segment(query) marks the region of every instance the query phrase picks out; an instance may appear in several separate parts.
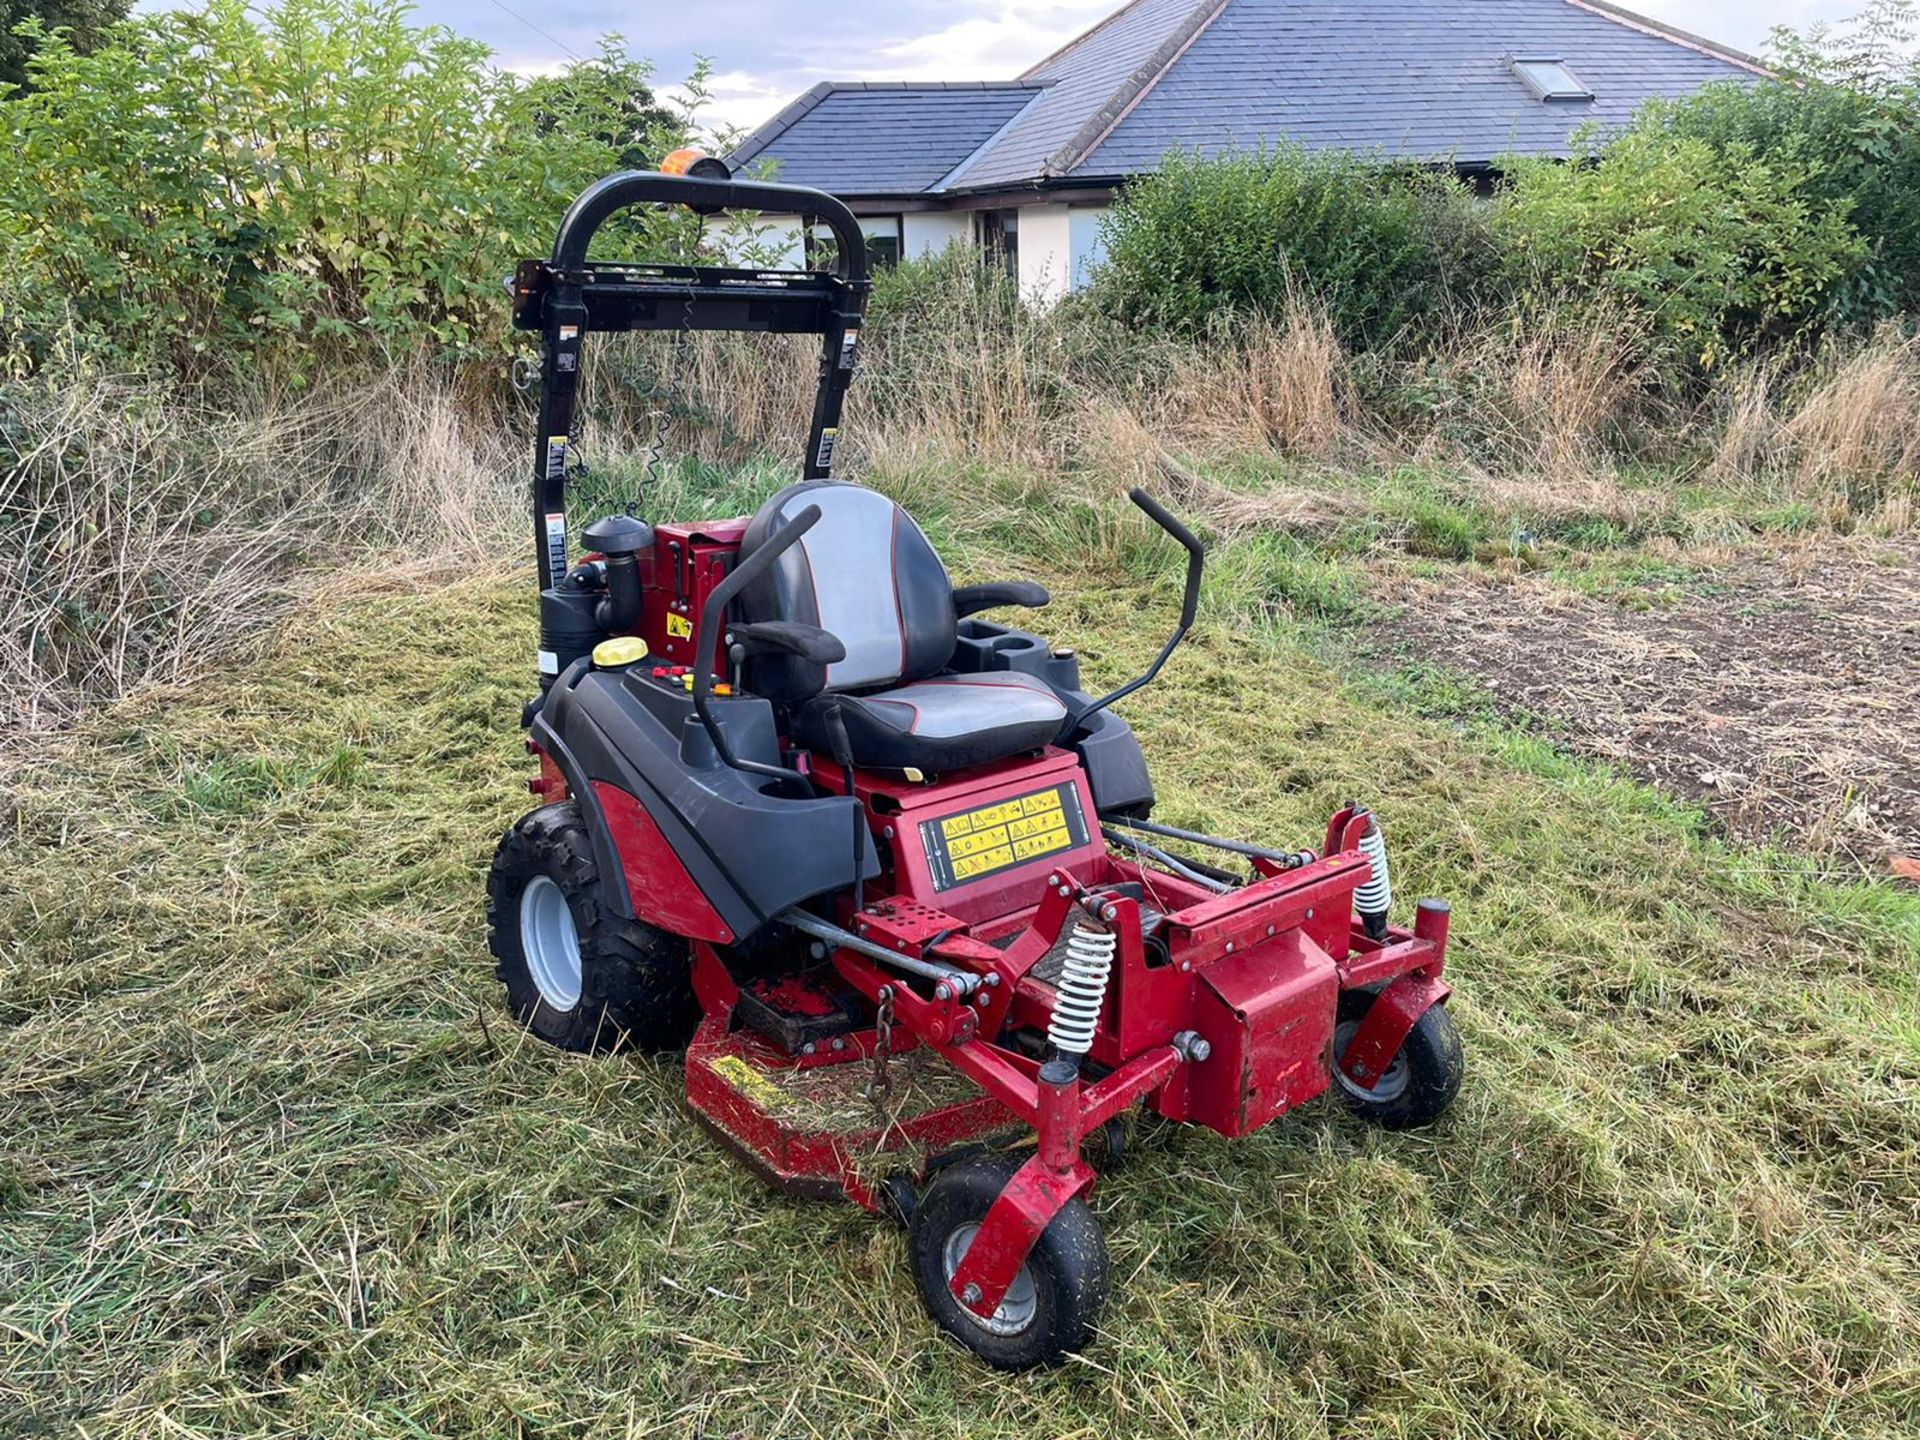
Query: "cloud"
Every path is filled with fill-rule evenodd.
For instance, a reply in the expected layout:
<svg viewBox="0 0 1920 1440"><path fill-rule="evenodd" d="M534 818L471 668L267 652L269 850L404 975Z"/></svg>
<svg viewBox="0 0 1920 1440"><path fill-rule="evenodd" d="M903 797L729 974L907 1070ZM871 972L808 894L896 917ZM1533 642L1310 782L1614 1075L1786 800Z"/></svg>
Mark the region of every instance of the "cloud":
<svg viewBox="0 0 1920 1440"><path fill-rule="evenodd" d="M1754 53L1764 50L1773 29L1781 25L1802 31L1820 23L1833 24L1861 11L1868 0L1622 0L1630 9L1712 40Z"/></svg>
<svg viewBox="0 0 1920 1440"><path fill-rule="evenodd" d="M974 5L975 13L937 30L900 39L876 47L871 63L871 74L859 78L936 79L1011 79L1116 9L1112 0L1080 0L1076 3L1041 5L998 3Z"/></svg>

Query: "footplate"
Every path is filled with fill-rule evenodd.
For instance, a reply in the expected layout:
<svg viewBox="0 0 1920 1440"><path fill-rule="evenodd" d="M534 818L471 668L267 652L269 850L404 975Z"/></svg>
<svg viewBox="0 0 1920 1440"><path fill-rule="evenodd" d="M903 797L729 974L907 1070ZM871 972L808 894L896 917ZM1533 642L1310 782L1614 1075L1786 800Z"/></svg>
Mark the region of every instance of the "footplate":
<svg viewBox="0 0 1920 1440"><path fill-rule="evenodd" d="M865 1001L827 966L800 975L762 978L741 986L734 1013L740 1024L758 1033L788 1057L811 1054L852 1033L860 1024Z"/></svg>

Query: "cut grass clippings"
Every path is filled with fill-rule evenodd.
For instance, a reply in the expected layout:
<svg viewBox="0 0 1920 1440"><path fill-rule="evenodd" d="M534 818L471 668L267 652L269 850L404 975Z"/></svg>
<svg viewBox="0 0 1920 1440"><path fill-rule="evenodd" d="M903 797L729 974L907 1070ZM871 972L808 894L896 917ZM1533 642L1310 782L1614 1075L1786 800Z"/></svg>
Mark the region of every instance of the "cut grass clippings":
<svg viewBox="0 0 1920 1440"><path fill-rule="evenodd" d="M1113 1253L1114 1293L1098 1343L1059 1371L1012 1379L985 1370L939 1336L920 1311L897 1232L858 1212L771 1193L708 1143L683 1115L674 1065L560 1055L514 1030L501 1006L483 940L482 877L497 833L527 806L517 713L531 678L531 602L524 583L479 578L441 590L339 589L253 659L193 688L127 701L71 741L60 764L12 779L0 902L0 1433L117 1436L1097 1435L1910 1436L1919 1401L1920 903L1882 888L1830 887L1793 860L1721 849L1690 810L1531 741L1378 708L1280 639L1206 626L1155 687L1126 702L1157 771L1164 820L1282 842L1310 841L1336 800L1361 794L1386 817L1403 896L1445 892L1456 904L1452 976L1470 1072L1456 1111L1428 1132L1385 1135L1318 1101L1241 1144L1179 1129L1152 1130L1093 1196ZM1094 682L1120 679L1149 657L1173 609L1172 579L1063 577L1044 628L1079 645ZM962 557L980 573L1023 573L988 530Z"/></svg>

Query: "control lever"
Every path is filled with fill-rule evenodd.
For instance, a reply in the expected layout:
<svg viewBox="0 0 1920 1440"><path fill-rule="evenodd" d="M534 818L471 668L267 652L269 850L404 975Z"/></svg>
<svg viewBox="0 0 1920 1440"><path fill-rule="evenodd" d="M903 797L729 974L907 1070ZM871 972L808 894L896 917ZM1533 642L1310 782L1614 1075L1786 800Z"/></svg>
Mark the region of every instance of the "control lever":
<svg viewBox="0 0 1920 1440"><path fill-rule="evenodd" d="M741 591L764 575L792 545L796 543L821 519L818 505L807 506L726 577L707 597L694 639L693 663L693 707L722 761L736 770L787 780L796 779L796 771L739 758L711 712L712 666L716 641L724 621L726 609Z"/></svg>
<svg viewBox="0 0 1920 1440"><path fill-rule="evenodd" d="M843 771L845 795L856 802L853 808L854 824L853 840L854 860L854 913L857 917L864 909L864 885L863 872L865 819L856 798L852 745L845 725L842 701L836 698L829 702L825 716L825 725L833 758Z"/></svg>
<svg viewBox="0 0 1920 1440"><path fill-rule="evenodd" d="M1196 618L1205 554L1203 545L1183 524L1142 488L1134 487L1128 492L1130 500L1163 530L1182 545L1189 552L1180 622L1155 659L1143 674L1072 713L1058 734L1063 741L1091 716L1146 685L1156 678L1162 667L1188 631Z"/></svg>

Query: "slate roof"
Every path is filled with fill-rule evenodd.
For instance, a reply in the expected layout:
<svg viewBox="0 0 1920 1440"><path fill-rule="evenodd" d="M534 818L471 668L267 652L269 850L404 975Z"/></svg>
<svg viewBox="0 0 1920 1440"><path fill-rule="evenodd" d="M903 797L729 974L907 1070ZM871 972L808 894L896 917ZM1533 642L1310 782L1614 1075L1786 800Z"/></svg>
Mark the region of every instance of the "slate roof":
<svg viewBox="0 0 1920 1440"><path fill-rule="evenodd" d="M766 157L779 161L774 176L783 183L805 184L837 195L914 194L935 191L949 174L982 147L1041 92L1037 86L1019 81L1004 83L826 83L814 87L749 136L730 158L736 166Z"/></svg>
<svg viewBox="0 0 1920 1440"><path fill-rule="evenodd" d="M1251 150L1278 140L1474 167L1513 151L1565 156L1575 131L1586 125L1618 126L1646 99L1687 95L1708 83L1765 74L1752 58L1597 0L1134 0L1015 81L1004 84L833 84L817 86L753 133L732 158L775 160L777 178L850 196L927 196L1034 186L1101 183L1154 169L1170 150ZM1537 100L1511 71L1512 57L1559 58L1594 95L1588 100Z"/></svg>

